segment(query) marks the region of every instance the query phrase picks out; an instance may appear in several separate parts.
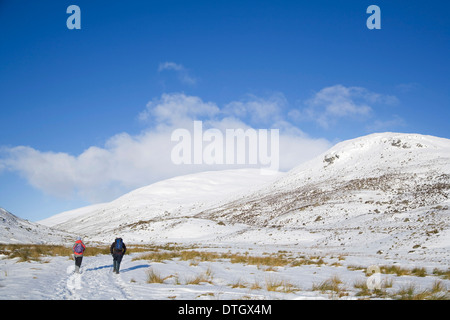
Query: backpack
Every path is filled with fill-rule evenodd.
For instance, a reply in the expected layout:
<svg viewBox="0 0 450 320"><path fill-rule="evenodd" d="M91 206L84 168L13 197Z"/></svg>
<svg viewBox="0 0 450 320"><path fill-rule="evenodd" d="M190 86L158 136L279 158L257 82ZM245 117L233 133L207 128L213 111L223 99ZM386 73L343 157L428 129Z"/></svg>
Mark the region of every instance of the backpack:
<svg viewBox="0 0 450 320"><path fill-rule="evenodd" d="M115 240L115 250L117 251L121 251L119 252L123 251L123 240L120 238L119 238Z"/></svg>
<svg viewBox="0 0 450 320"><path fill-rule="evenodd" d="M83 247L81 243L77 243L74 249L74 252L77 253L83 253Z"/></svg>

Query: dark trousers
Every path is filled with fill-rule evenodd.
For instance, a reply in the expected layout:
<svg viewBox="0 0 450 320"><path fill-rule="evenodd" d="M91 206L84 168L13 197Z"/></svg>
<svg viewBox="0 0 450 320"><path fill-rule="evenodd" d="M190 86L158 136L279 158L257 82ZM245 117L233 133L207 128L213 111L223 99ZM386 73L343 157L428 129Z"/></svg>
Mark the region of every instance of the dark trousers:
<svg viewBox="0 0 450 320"><path fill-rule="evenodd" d="M122 260L123 256L122 254L113 254L113 262L114 272L119 274L120 264Z"/></svg>
<svg viewBox="0 0 450 320"><path fill-rule="evenodd" d="M75 256L75 266L81 267L82 260L83 256Z"/></svg>

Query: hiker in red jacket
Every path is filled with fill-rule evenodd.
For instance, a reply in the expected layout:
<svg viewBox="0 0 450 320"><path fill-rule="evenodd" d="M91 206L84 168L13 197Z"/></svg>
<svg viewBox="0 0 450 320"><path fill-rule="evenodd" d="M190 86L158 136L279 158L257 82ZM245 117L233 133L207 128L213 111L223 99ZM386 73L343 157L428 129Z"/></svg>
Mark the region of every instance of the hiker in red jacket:
<svg viewBox="0 0 450 320"><path fill-rule="evenodd" d="M77 239L73 247L73 251L75 260L75 271L76 273L80 273L79 269L80 269L83 256L83 254L86 248L84 244L81 239L81 237L77 237Z"/></svg>

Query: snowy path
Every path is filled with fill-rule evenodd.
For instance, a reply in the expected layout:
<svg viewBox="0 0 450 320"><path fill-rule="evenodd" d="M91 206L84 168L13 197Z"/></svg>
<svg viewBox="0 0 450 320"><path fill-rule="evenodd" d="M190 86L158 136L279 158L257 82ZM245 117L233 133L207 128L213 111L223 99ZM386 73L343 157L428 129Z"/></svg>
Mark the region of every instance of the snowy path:
<svg viewBox="0 0 450 320"><path fill-rule="evenodd" d="M58 299L79 300L90 299L102 299L131 300L137 298L130 287L131 284L123 279L123 274L142 267L148 267L148 265L134 266L122 269L120 274L113 273L113 267L111 258L103 255L102 257L84 258L80 274L74 273L74 265L67 267L67 276L62 278L57 285L57 293Z"/></svg>

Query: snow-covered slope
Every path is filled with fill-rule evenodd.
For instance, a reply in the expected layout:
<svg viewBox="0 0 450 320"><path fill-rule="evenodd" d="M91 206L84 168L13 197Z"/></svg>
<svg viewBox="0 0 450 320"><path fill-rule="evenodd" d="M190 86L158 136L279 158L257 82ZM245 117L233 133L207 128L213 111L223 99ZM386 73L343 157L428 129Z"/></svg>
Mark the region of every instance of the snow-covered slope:
<svg viewBox="0 0 450 320"><path fill-rule="evenodd" d="M109 203L94 205L62 213L41 221L42 224L75 233L84 235L93 240L102 241L109 241L113 237L120 235L125 236L129 242L148 242L157 239L168 239L174 236L178 238L195 238L199 239L203 236L211 236L221 231L228 232L235 229L225 229L220 226L209 228L210 222L200 219L192 219L192 216L208 208L227 202L231 199L235 199L252 190L259 188L281 176L283 174L263 175L259 169L240 169L232 170L204 172L182 176L162 181L133 191ZM161 231L155 233L155 228Z"/></svg>
<svg viewBox="0 0 450 320"><path fill-rule="evenodd" d="M267 230L276 230L272 236L285 241L297 242L296 237L292 236L293 230L308 232L315 237L314 245L320 247L347 249L383 254L387 252L420 254L433 248L443 256L448 255L450 243L449 219L450 215L450 140L429 136L414 134L380 133L342 142L318 157L294 169L272 184L246 197L201 213L197 217L216 221L244 223L256 227L263 227Z"/></svg>
<svg viewBox="0 0 450 320"><path fill-rule="evenodd" d="M366 211L382 210L386 213L396 213L442 202L448 199L450 180L450 140L421 135L385 133L371 135L339 143L328 151L314 159L295 168L277 181L242 200L217 209L224 218L238 220L246 223L263 225L291 223L296 216L304 222L304 211L309 211L314 208L329 205L333 208L339 204L356 205L359 213L363 207ZM328 212L339 219L347 216L334 209ZM245 209L241 206L245 203L252 208ZM230 207L234 213L228 212L225 207ZM235 210L236 205L240 206L239 210Z"/></svg>
<svg viewBox="0 0 450 320"><path fill-rule="evenodd" d="M36 244L40 244L44 243L49 244L60 244L66 242L69 238L71 242L75 238L68 233L57 230L35 223L22 219L14 215L2 208L0 208L0 243L15 243Z"/></svg>

